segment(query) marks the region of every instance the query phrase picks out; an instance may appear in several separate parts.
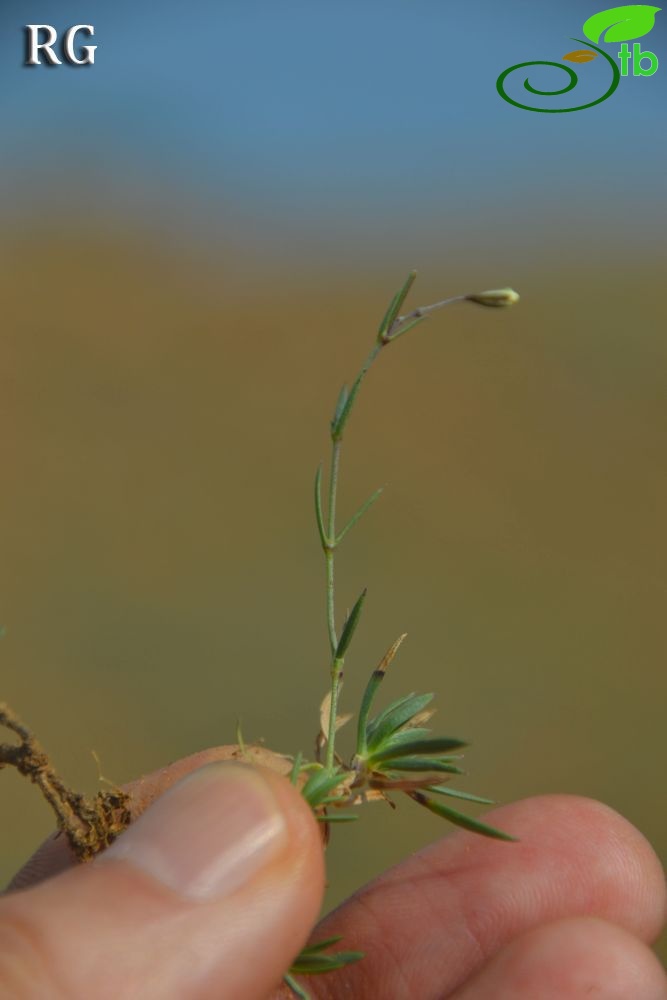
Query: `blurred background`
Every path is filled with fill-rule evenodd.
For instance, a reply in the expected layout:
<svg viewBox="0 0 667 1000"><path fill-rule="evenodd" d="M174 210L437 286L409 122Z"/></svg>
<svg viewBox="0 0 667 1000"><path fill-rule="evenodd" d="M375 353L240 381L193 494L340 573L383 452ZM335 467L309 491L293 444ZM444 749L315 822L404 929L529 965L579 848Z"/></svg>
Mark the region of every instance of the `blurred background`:
<svg viewBox="0 0 667 1000"><path fill-rule="evenodd" d="M603 799L640 827L663 856L667 850L667 809L661 783L665 751L666 380L665 293L667 14L641 43L665 61L653 78L625 78L611 100L573 115L529 114L501 101L494 88L499 72L520 61L563 58L596 8L565 2L449 4L427 0L368 2L204 2L148 4L5 0L0 13L0 234L2 465L0 694L30 723L71 785L92 793L98 786L95 749L105 775L120 783L207 745L233 741L238 716L246 738L285 752L310 752L328 676L323 564L311 508L313 470L328 453L327 426L340 385L355 375L390 296L412 266L420 270L413 306L455 293L512 285L523 294L519 308L504 312L459 305L433 318L384 354L365 385L344 446L340 510L348 514L381 483L386 494L339 551L340 612L368 585L366 610L347 667L344 709L354 708L370 670L398 632L410 633L386 683L387 700L416 689L437 692L439 730L471 739L464 788L505 801L546 792L571 792ZM331 905L389 864L446 832L442 823L406 801L390 819L379 805L335 836L329 852ZM52 828L52 817L32 787L4 771L0 876L4 882ZM94 23L98 48L93 68L24 68L22 25ZM607 89L608 69L601 60L578 69L585 100ZM534 86L564 86L561 77L546 67Z"/></svg>

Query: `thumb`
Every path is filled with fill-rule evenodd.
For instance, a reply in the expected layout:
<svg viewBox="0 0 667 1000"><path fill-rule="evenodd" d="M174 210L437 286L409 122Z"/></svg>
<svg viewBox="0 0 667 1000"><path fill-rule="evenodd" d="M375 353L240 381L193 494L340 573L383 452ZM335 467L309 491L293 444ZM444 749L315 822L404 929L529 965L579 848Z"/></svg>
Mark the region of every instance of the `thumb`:
<svg viewBox="0 0 667 1000"><path fill-rule="evenodd" d="M243 764L217 763L198 769L161 796L102 856L37 886L5 897L0 903L0 994L21 1000L139 997L143 1000L264 998L271 992L307 938L321 903L324 881L321 836L307 803L282 776Z"/></svg>

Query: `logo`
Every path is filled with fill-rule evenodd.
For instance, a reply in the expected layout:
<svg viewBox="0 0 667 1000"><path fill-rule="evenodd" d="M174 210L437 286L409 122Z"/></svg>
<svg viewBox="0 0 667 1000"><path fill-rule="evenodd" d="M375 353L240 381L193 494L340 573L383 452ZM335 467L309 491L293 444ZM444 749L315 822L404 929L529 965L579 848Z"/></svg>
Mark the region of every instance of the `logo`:
<svg viewBox="0 0 667 1000"><path fill-rule="evenodd" d="M647 35L653 28L656 14L662 8L646 5L627 5L609 9L593 15L584 24L582 29L585 39L572 38L572 40L587 47L569 52L561 58L565 61L583 64L602 56L611 69L611 81L607 90L602 96L575 107L535 107L522 103L509 95L505 88L507 78L515 71L537 66L555 67L568 75L568 83L559 90L541 90L531 85L527 76L522 83L528 93L541 97L558 97L573 90L579 82L576 72L570 67L558 62L539 60L520 63L503 71L497 79L496 89L502 99L518 108L539 113L564 113L583 110L599 104L608 99L616 90L622 77L627 77L631 72L634 77L649 77L654 75L658 68L658 58L652 51L642 50L640 43L634 40ZM600 41L607 43L622 43L620 50L613 56L598 45ZM632 48L628 46L628 41L633 41Z"/></svg>

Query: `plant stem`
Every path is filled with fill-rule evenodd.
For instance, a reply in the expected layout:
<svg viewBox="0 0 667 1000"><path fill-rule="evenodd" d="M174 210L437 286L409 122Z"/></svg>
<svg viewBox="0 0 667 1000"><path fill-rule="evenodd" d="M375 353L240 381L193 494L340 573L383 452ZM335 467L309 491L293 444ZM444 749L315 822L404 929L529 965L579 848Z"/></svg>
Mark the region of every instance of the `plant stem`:
<svg viewBox="0 0 667 1000"><path fill-rule="evenodd" d="M327 744L326 760L325 765L327 770L333 770L335 762L335 734L339 697L343 670L344 658L340 658L334 657L331 670L331 698L329 724L329 730Z"/></svg>
<svg viewBox="0 0 667 1000"><path fill-rule="evenodd" d="M331 655L334 656L337 648L337 639L335 617L335 605L334 552L337 544L335 524L337 493L341 447L341 439L334 439L332 446L332 456L330 472L328 511L327 544L325 550L327 581L327 617Z"/></svg>
<svg viewBox="0 0 667 1000"><path fill-rule="evenodd" d="M432 304L415 308L413 311L403 316L399 316L392 327L388 332L387 339L394 339L400 332L400 328L413 319L425 317L445 306L466 299L466 295L459 295L444 299Z"/></svg>
<svg viewBox="0 0 667 1000"><path fill-rule="evenodd" d="M336 653L338 642L336 628L335 601L335 550L339 541L336 536L336 510L342 442L342 428L334 424L332 428L332 452L329 482L327 527L327 539L324 547L326 563L327 619L330 649L332 658L331 671L331 698L328 739L325 765L328 770L332 770L335 763L335 732L339 698L344 661L344 657L337 658ZM345 409L345 420L349 414L362 381L383 347L384 342L377 342L362 366L354 382Z"/></svg>
<svg viewBox="0 0 667 1000"><path fill-rule="evenodd" d="M461 295L448 298L429 305L419 307L406 315L396 315L410 289L415 277L415 272L411 272L405 284L395 297L381 326L374 345L360 369L348 395L342 390L331 425L332 454L329 476L327 527L324 531L319 489L321 472L317 473L315 500L319 531L326 562L326 590L328 635L331 655L331 697L326 759L326 769L333 770L335 763L335 740L338 705L344 662L344 651L338 650L335 601L335 550L349 529L376 499L380 491L373 495L356 513L337 538L336 531L336 508L343 432L363 380L383 348L426 318L433 312L452 303L466 300L467 296Z"/></svg>
<svg viewBox="0 0 667 1000"><path fill-rule="evenodd" d="M289 973L284 976L284 980L287 985L292 991L295 996L301 1000L310 1000L310 995L297 982Z"/></svg>

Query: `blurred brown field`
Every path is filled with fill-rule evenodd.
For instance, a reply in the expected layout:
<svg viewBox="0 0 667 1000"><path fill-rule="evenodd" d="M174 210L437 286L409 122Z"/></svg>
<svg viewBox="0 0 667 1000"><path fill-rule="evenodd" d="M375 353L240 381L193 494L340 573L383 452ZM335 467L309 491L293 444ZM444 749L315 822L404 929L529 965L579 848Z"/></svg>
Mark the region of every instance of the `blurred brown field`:
<svg viewBox="0 0 667 1000"><path fill-rule="evenodd" d="M314 468L327 454L327 425L338 390L366 355L384 305L404 275L375 265L362 273L340 262L307 270L236 257L233 244L178 253L129 225L104 232L86 226L5 232L2 238L0 367L2 419L2 658L0 694L30 723L71 784L91 792L97 784L96 750L105 776L119 783L206 745L233 741L238 717L247 741L262 738L277 751L310 753L327 676L323 570L311 507ZM368 585L367 609L348 663L343 709L353 709L369 671L399 631L410 633L386 683L387 699L414 690L436 691L439 731L471 739L464 788L505 801L544 792L568 791L605 800L639 826L664 857L667 846L667 808L664 794L666 537L664 262L648 255L620 273L603 261L583 265L555 248L548 267L498 259L498 279L464 247L453 264L442 253L426 254L422 266L414 303L511 282L524 294L520 307L503 312L456 305L387 351L365 385L344 448L341 506L348 513L381 483L387 492L340 549L339 595L341 609ZM405 800L390 821L377 805L356 825L335 831L330 854L331 904L400 856L446 832L444 825ZM1 879L6 880L53 825L34 789L3 771Z"/></svg>

